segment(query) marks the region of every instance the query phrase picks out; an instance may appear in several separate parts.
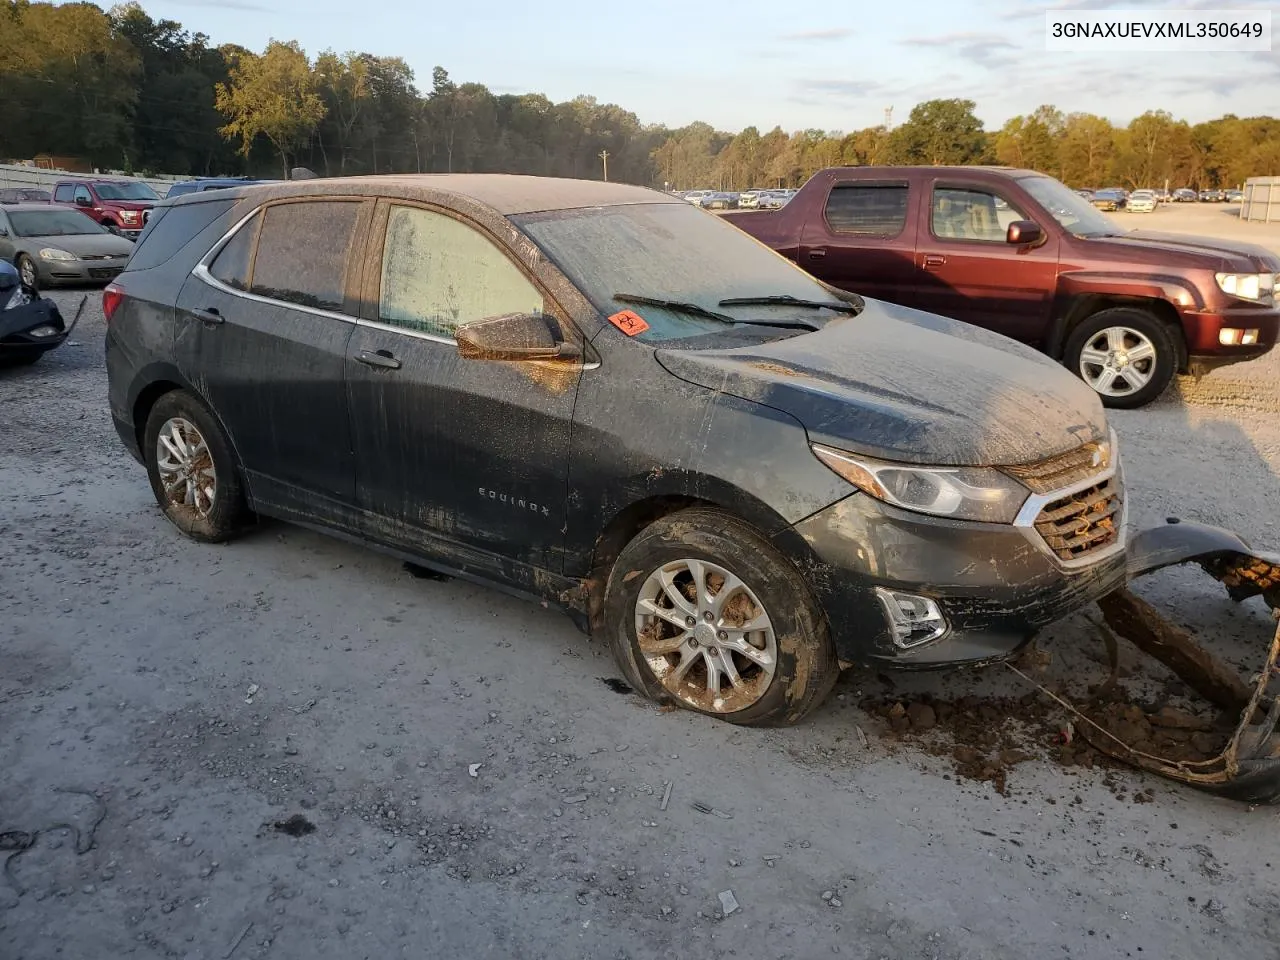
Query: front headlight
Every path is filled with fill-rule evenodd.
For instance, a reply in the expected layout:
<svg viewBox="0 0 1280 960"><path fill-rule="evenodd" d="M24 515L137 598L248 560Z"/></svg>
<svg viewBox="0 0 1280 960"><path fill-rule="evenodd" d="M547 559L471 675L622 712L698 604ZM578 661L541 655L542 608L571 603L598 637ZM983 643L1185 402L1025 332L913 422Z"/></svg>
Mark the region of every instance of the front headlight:
<svg viewBox="0 0 1280 960"><path fill-rule="evenodd" d="M57 248L44 248L39 251L39 255L42 259L54 261L72 261L78 258L71 253Z"/></svg>
<svg viewBox="0 0 1280 960"><path fill-rule="evenodd" d="M924 467L880 461L815 444L811 447L820 460L843 478L864 492L885 502L905 509L948 518L1012 524L1030 491L1015 480L992 468L974 467Z"/></svg>
<svg viewBox="0 0 1280 960"><path fill-rule="evenodd" d="M1277 283L1277 275L1270 273L1248 274L1226 273L1216 273L1215 278L1222 291L1228 295L1255 301L1268 302L1274 300Z"/></svg>

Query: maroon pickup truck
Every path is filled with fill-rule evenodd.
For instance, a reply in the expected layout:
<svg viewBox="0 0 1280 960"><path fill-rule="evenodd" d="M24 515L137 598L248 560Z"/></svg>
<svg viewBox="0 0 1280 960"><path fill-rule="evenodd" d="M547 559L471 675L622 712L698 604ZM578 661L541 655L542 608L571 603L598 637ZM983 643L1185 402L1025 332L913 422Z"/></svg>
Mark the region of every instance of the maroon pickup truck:
<svg viewBox="0 0 1280 960"><path fill-rule="evenodd" d="M1139 407L1160 396L1176 372L1200 375L1216 367L1259 357L1274 348L1280 328L1280 257L1253 244L1125 229L1059 181L1033 171L990 167L862 167L826 169L814 175L788 204L778 211L728 213L724 217L834 287L973 323L1034 346L1059 360L1093 387L1107 407Z"/></svg>
<svg viewBox="0 0 1280 960"><path fill-rule="evenodd" d="M78 209L112 231L129 239L136 240L144 227L150 210L162 198L148 185L141 181L103 180L79 179L58 182L54 187L53 202Z"/></svg>

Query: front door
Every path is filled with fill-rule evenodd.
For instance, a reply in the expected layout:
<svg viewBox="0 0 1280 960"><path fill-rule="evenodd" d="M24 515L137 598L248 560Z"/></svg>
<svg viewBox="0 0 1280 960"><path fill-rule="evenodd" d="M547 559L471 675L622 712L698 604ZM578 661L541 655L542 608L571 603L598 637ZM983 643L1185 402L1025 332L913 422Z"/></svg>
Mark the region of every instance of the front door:
<svg viewBox="0 0 1280 960"><path fill-rule="evenodd" d="M561 572L572 416L581 366L577 363L462 359L452 334L460 324L506 313L553 311L545 294L491 235L454 215L426 207L382 201L374 234L385 241L370 248L367 310L348 348L347 379L356 454L358 496L376 539L390 539L455 567L528 583L528 566Z"/></svg>
<svg viewBox="0 0 1280 960"><path fill-rule="evenodd" d="M819 279L839 288L877 299L908 305L915 285L914 250L914 223L909 216L910 190L907 180L834 182L828 194L821 217L813 217L805 224L797 259L798 265Z"/></svg>
<svg viewBox="0 0 1280 960"><path fill-rule="evenodd" d="M1032 345L1040 346L1049 327L1058 267L1058 240L1041 225L1048 239L1038 247L1006 243L1007 227L1012 221L1032 219L996 189L982 184L939 181L929 185L928 203L923 205L917 243L917 307L980 326Z"/></svg>
<svg viewBox="0 0 1280 960"><path fill-rule="evenodd" d="M333 516L339 503L353 510L354 468L344 377L346 351L358 314L348 277L359 265L374 204L371 200L307 200L275 203L257 211L220 247L213 250L185 283L178 298L175 349L180 371L204 396L228 430L255 499L315 517Z"/></svg>

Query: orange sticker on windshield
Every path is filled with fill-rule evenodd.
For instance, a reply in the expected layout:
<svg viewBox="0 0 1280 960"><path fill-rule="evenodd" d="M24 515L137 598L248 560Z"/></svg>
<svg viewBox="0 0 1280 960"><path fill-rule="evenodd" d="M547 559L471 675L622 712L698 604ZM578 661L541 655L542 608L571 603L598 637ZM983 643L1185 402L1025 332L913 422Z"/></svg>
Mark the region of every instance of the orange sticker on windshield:
<svg viewBox="0 0 1280 960"><path fill-rule="evenodd" d="M609 321L628 336L634 336L649 330L649 324L635 312L629 310L625 310L609 316Z"/></svg>

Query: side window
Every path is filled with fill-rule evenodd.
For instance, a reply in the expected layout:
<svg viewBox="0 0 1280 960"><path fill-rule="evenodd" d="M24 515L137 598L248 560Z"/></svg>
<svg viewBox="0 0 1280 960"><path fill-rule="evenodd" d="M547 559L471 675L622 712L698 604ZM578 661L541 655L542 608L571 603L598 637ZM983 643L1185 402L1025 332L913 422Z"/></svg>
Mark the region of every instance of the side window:
<svg viewBox="0 0 1280 960"><path fill-rule="evenodd" d="M250 269L254 247L262 217L257 214L237 231L217 255L209 267L210 273L219 281L241 291L249 291Z"/></svg>
<svg viewBox="0 0 1280 960"><path fill-rule="evenodd" d="M824 214L833 232L882 236L897 236L906 224L908 188L905 184L836 184L828 198Z"/></svg>
<svg viewBox="0 0 1280 960"><path fill-rule="evenodd" d="M932 233L938 238L973 240L1004 244L1008 225L1016 220L1028 219L1022 212L990 190L977 187L959 188L934 188L931 215Z"/></svg>
<svg viewBox="0 0 1280 960"><path fill-rule="evenodd" d="M75 202L85 200L92 204L93 202L93 197L88 188L82 185L75 186L74 196Z"/></svg>
<svg viewBox="0 0 1280 960"><path fill-rule="evenodd" d="M309 307L337 311L344 307L347 263L361 207L360 201L325 201L286 202L269 207L261 217L262 221L249 291L261 296Z"/></svg>
<svg viewBox="0 0 1280 960"><path fill-rule="evenodd" d="M501 249L474 228L442 214L412 207L395 206L390 211L385 239L380 290L379 317L383 322L450 339L459 324L508 313L543 311L543 295Z"/></svg>
<svg viewBox="0 0 1280 960"><path fill-rule="evenodd" d="M55 190L55 202L68 203L73 202L74 192L74 187L70 184L59 184Z"/></svg>

